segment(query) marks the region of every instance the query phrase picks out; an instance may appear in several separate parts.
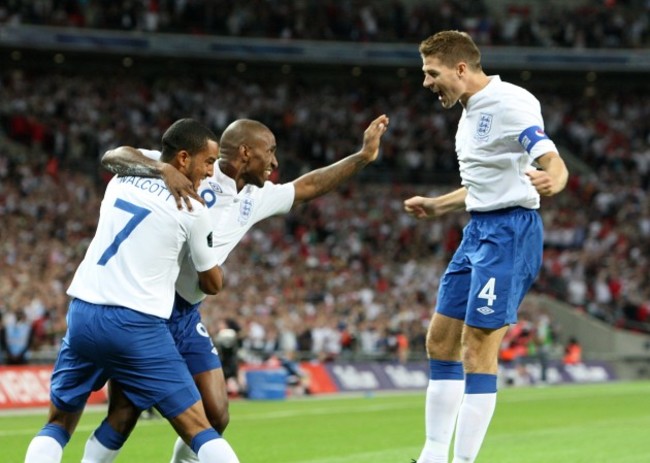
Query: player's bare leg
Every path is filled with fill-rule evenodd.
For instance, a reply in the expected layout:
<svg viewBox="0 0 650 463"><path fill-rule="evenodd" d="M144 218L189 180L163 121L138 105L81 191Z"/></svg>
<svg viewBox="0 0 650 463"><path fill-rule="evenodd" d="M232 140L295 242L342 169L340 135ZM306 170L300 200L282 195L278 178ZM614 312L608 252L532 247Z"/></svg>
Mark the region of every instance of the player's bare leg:
<svg viewBox="0 0 650 463"><path fill-rule="evenodd" d="M110 380L108 384L109 398L108 416L93 433L86 442L84 452L81 463L112 463L117 457L122 447L137 423L140 413L124 394L120 384Z"/></svg>
<svg viewBox="0 0 650 463"><path fill-rule="evenodd" d="M229 422L229 405L225 379L222 367L197 374L193 376L195 382L200 392L207 417L211 425L222 435ZM198 457L186 443L179 437L175 443L171 463L194 463L199 462Z"/></svg>
<svg viewBox="0 0 650 463"><path fill-rule="evenodd" d="M25 463L59 463L62 459L63 449L69 440L77 425L82 414L82 410L75 412L66 412L51 404L48 418L48 422L32 440L29 445L26 454Z"/></svg>
<svg viewBox="0 0 650 463"><path fill-rule="evenodd" d="M197 455L200 463L240 463L233 450L226 440L210 425L205 414L203 403L199 401L193 405L178 416L169 420L172 426L183 440Z"/></svg>

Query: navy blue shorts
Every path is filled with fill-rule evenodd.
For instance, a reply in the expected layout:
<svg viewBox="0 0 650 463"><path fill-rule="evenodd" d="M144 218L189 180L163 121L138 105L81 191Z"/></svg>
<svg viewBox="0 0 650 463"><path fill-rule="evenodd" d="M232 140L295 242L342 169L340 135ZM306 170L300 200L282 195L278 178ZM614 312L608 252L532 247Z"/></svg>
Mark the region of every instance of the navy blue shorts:
<svg viewBox="0 0 650 463"><path fill-rule="evenodd" d="M543 227L541 217L536 210L515 207L491 212L472 212L470 221L463 230L463 238L440 282L436 312L463 321L468 325L483 328L496 329L516 322L518 308L541 268L543 248Z"/></svg>
<svg viewBox="0 0 650 463"><path fill-rule="evenodd" d="M72 412L82 410L90 393L101 388L109 378L118 382L126 395L140 411L155 406L167 419L176 417L200 399L200 395L183 359L178 351L164 319L125 308L92 304L74 298L70 304L67 316L68 328L55 364L51 380L51 398L54 405L61 410Z"/></svg>
<svg viewBox="0 0 650 463"><path fill-rule="evenodd" d="M222 368L221 360L208 332L201 320L199 310L200 302L193 305L186 301L180 296L176 294L173 312L168 322L169 330L173 337L179 352L187 364L189 370L192 375L215 369Z"/></svg>

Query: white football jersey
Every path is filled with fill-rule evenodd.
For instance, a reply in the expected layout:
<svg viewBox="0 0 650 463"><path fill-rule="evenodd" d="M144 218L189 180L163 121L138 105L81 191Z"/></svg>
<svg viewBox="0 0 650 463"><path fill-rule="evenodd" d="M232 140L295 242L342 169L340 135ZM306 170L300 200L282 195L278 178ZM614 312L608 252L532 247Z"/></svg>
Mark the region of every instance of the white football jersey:
<svg viewBox="0 0 650 463"><path fill-rule="evenodd" d="M462 184L467 189L466 206L467 211L488 211L517 206L533 209L539 208L540 197L525 173L534 169L533 160L548 152L557 152L557 148L544 132L544 125L539 101L525 89L503 81L497 76L491 76L487 86L470 97L459 122L455 140Z"/></svg>
<svg viewBox="0 0 650 463"><path fill-rule="evenodd" d="M199 193L206 203L212 222L212 227L214 231L213 244L218 256L218 263L221 265L250 228L256 223L271 216L287 213L291 208L294 201L295 189L293 183L277 184L267 181L262 188L251 185L247 185L238 193L235 180L224 174L220 170L217 162L214 167L214 175L202 181L199 189ZM193 304L199 302L205 298L205 294L200 291L195 266L189 257L182 262L179 277L176 283L176 290L184 299ZM139 150L149 158L160 159L160 151Z"/></svg>
<svg viewBox="0 0 650 463"><path fill-rule="evenodd" d="M191 252L197 270L206 271L219 263L219 257L211 245L214 235L207 209L195 201L193 211L179 211L174 200L161 179L126 176L120 177L116 176L108 184L101 205L97 230L67 292L72 297L96 304L121 306L163 318L170 318L174 300L174 285L179 273L181 261Z"/></svg>

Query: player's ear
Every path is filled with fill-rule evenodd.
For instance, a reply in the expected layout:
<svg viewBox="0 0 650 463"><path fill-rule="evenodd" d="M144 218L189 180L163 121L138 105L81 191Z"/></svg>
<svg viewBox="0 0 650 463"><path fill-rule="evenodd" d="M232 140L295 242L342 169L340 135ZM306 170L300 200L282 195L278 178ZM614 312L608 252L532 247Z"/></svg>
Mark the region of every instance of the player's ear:
<svg viewBox="0 0 650 463"><path fill-rule="evenodd" d="M250 151L251 153L250 147L244 144L240 144L239 147L239 155L241 159L247 162L249 160L250 156Z"/></svg>
<svg viewBox="0 0 650 463"><path fill-rule="evenodd" d="M461 79L463 75L467 72L467 64L464 62L462 61L458 63L456 67L456 73L458 78Z"/></svg>
<svg viewBox="0 0 650 463"><path fill-rule="evenodd" d="M186 166L189 162L191 157L189 152L185 150L180 150L176 155L176 156L179 166Z"/></svg>

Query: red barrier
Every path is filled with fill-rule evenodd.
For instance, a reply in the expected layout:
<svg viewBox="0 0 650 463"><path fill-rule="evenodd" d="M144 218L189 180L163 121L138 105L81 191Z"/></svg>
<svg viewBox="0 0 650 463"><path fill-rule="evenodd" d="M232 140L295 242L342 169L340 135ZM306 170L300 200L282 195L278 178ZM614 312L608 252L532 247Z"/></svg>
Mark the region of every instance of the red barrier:
<svg viewBox="0 0 650 463"><path fill-rule="evenodd" d="M52 365L33 366L0 366L0 409L36 407L49 406L49 397L50 379L53 367ZM94 404L103 403L107 401L106 387L90 395L88 403Z"/></svg>
<svg viewBox="0 0 650 463"><path fill-rule="evenodd" d="M334 393L338 391L338 389L328 372L323 365L319 363L301 362L300 367L303 372L306 372L308 376L308 387L311 394L317 394Z"/></svg>
<svg viewBox="0 0 650 463"><path fill-rule="evenodd" d="M26 366L0 366L0 410L8 409L49 406L50 379L53 365L28 365ZM304 376L304 386L308 389L310 394L335 393L338 389L326 369L322 364L302 362L298 365ZM88 403L99 404L107 402L107 387L90 395ZM244 370L252 368L256 369L271 368L267 365L261 366L247 365L242 368ZM271 366L277 368L277 364Z"/></svg>

